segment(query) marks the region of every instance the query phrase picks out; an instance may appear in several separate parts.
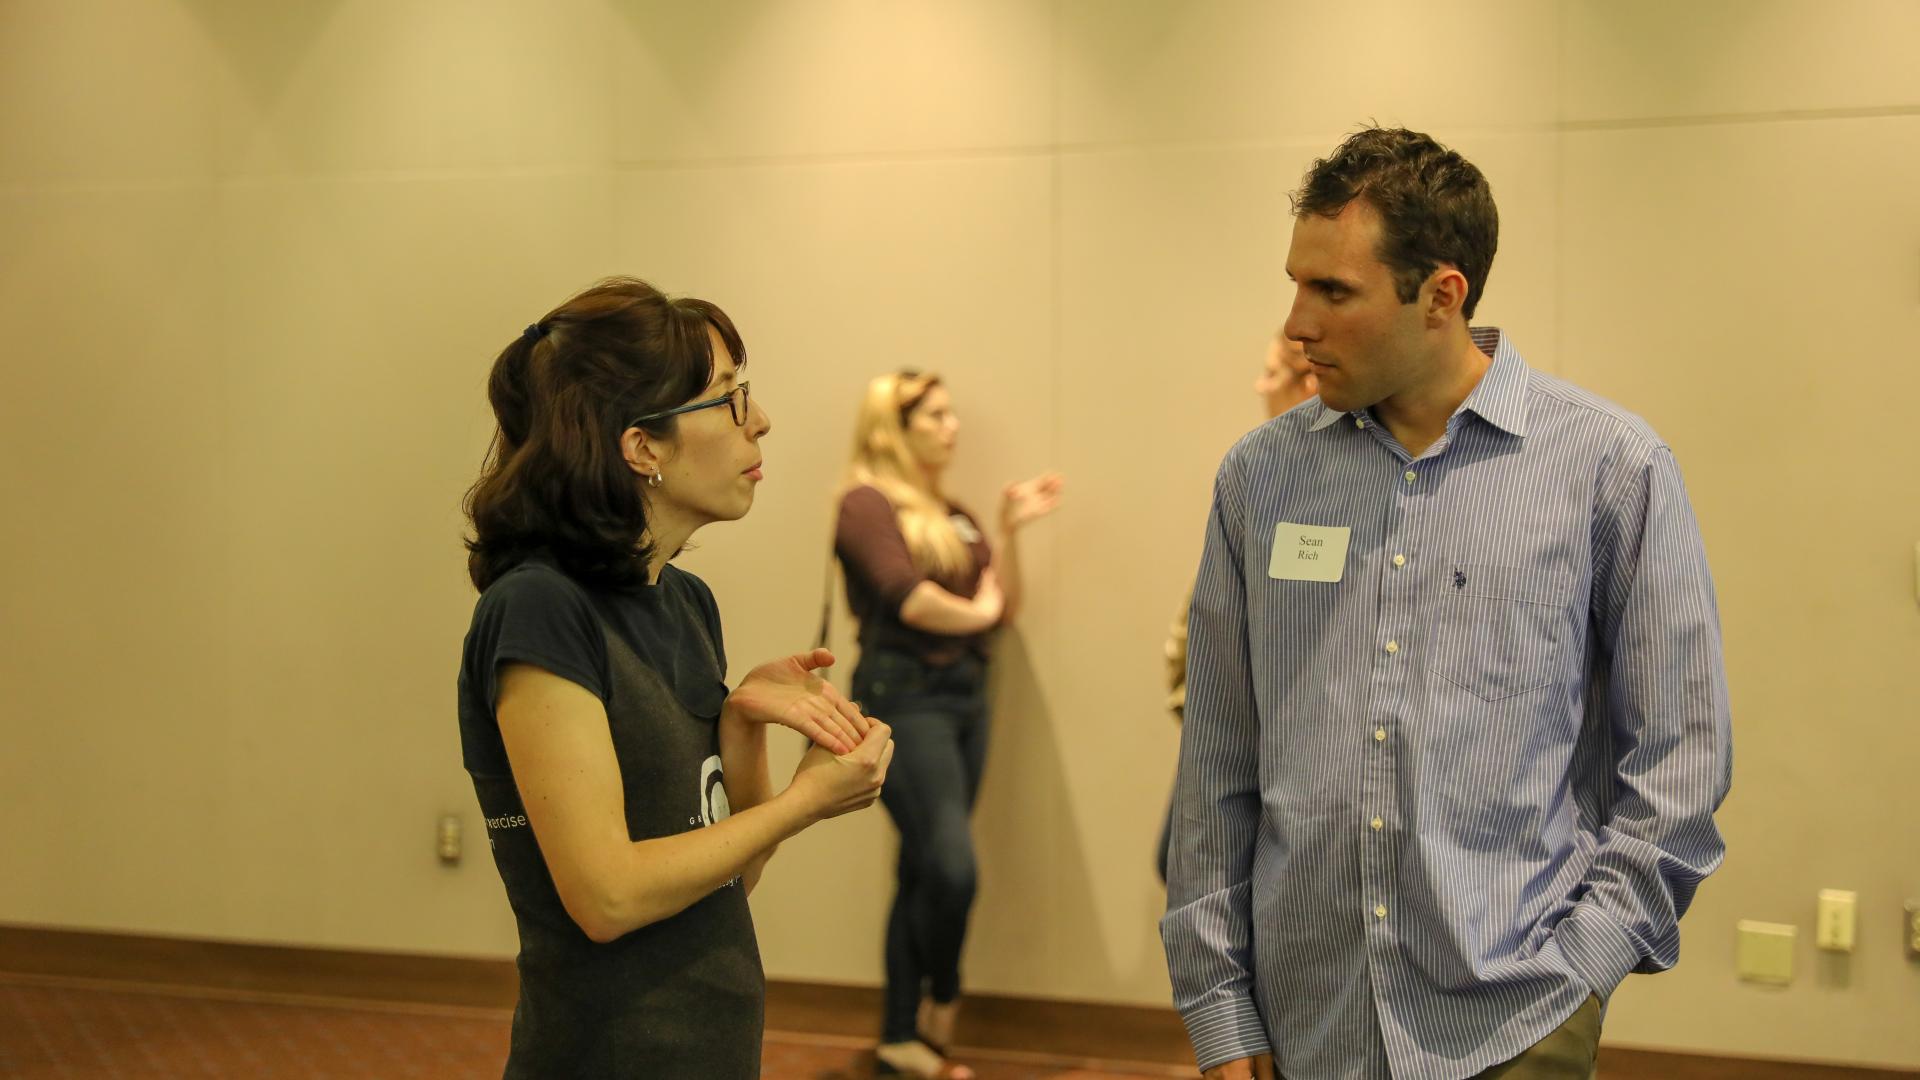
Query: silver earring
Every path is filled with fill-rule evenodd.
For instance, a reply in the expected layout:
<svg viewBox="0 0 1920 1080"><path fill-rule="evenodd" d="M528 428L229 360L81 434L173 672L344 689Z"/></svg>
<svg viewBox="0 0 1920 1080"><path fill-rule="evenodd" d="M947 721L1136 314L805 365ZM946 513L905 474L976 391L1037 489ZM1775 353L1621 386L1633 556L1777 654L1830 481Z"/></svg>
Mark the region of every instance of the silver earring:
<svg viewBox="0 0 1920 1080"><path fill-rule="evenodd" d="M663 476L659 473L649 475L647 483L649 487L654 488L660 487L663 482Z"/></svg>

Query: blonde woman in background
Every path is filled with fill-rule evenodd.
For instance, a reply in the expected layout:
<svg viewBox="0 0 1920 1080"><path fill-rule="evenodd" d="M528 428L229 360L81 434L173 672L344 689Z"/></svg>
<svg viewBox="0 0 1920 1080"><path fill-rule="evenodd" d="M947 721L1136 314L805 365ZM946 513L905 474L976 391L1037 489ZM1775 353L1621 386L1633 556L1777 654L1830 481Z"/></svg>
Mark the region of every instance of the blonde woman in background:
<svg viewBox="0 0 1920 1080"><path fill-rule="evenodd" d="M886 994L882 1038L875 1055L882 1074L964 1080L974 1073L944 1057L957 1018L960 957L977 878L969 820L985 757L988 725L986 674L989 632L1014 618L1022 595L1016 533L1056 507L1063 481L1052 472L1005 488L997 519L998 543L992 545L977 518L943 494L941 481L953 455L960 426L946 388L935 374L906 371L874 378L859 411L849 476L841 497L835 542L862 648L851 691L864 710L892 727L896 752L882 800L900 832L897 888L885 939Z"/></svg>

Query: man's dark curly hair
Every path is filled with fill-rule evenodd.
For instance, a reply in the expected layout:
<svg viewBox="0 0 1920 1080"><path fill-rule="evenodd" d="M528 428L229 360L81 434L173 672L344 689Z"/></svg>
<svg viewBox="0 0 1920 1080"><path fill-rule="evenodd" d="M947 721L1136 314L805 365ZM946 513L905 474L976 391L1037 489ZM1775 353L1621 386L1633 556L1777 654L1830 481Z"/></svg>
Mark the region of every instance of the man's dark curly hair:
<svg viewBox="0 0 1920 1080"><path fill-rule="evenodd" d="M1391 269L1400 302L1413 303L1426 279L1442 264L1452 265L1465 277L1469 288L1461 312L1470 320L1483 292L1497 246L1498 215L1488 182L1477 167L1425 134L1404 129L1371 127L1349 136L1329 157L1315 161L1292 199L1295 216L1335 217L1355 199L1362 199L1380 214L1384 226L1377 256Z"/></svg>

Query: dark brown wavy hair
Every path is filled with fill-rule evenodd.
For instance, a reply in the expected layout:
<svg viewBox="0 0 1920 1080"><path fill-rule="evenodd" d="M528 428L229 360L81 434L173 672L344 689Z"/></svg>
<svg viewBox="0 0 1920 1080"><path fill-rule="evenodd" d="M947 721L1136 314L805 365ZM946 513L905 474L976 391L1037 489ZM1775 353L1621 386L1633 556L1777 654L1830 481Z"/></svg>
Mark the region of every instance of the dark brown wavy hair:
<svg viewBox="0 0 1920 1080"><path fill-rule="evenodd" d="M1349 136L1328 158L1315 161L1292 199L1295 215L1337 216L1353 199L1364 199L1382 216L1382 237L1376 254L1392 273L1402 304L1416 300L1421 286L1441 263L1453 265L1469 283L1461 314L1471 320L1483 291L1497 247L1498 215L1488 182L1476 166L1422 132L1372 127Z"/></svg>
<svg viewBox="0 0 1920 1080"><path fill-rule="evenodd" d="M644 584L651 549L640 479L624 460L619 439L633 419L689 402L711 382L715 363L707 328L714 327L737 365L747 363L743 343L729 316L707 300L668 297L644 281L616 276L603 281L559 305L510 343L493 363L487 390L498 426L478 478L464 501L474 534L466 540L470 579L481 591L535 552L549 552L566 574L587 585L620 589ZM639 425L654 438L672 438L677 430L677 416Z"/></svg>

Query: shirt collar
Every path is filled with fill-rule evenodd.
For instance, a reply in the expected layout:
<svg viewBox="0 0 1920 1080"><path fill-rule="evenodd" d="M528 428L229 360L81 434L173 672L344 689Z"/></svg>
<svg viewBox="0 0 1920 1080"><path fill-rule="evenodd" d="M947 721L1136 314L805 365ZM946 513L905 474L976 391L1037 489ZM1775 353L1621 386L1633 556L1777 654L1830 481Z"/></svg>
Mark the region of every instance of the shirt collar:
<svg viewBox="0 0 1920 1080"><path fill-rule="evenodd" d="M1529 369L1508 336L1497 327L1480 327L1470 330L1476 348L1492 357L1493 362L1461 407L1461 411L1470 411L1494 426L1515 436L1525 437L1527 433L1527 392Z"/></svg>
<svg viewBox="0 0 1920 1080"><path fill-rule="evenodd" d="M1507 335L1497 327L1474 327L1470 331L1475 346L1492 357L1492 364L1460 407L1460 412L1471 412L1503 431L1523 438L1527 433L1526 393L1529 369ZM1358 421L1370 419L1365 410L1349 414L1334 410L1315 399L1319 414L1310 425L1309 430L1320 431L1349 416Z"/></svg>
<svg viewBox="0 0 1920 1080"><path fill-rule="evenodd" d="M1309 431L1319 431L1331 425L1341 419L1351 415L1357 420L1364 416L1364 412L1351 414L1344 413L1331 409L1316 397L1315 404L1320 413L1309 427Z"/></svg>

